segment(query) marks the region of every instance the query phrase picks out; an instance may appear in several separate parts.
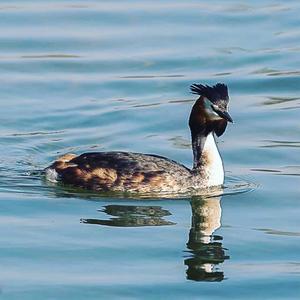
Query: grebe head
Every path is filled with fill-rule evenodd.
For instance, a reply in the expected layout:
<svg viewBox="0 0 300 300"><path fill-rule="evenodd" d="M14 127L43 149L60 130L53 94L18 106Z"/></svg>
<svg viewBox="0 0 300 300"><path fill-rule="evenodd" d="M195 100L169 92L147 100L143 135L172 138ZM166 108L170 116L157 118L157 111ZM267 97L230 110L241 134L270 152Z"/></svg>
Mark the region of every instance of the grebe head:
<svg viewBox="0 0 300 300"><path fill-rule="evenodd" d="M213 131L218 136L222 135L226 128L228 122L234 122L228 112L228 104L229 102L228 89L226 85L221 83L217 83L217 84L211 87L211 86L199 84L195 84L191 85L191 89L192 93L200 96L199 98L193 106L189 121L189 125L193 134L194 133L198 134L200 133L206 135Z"/></svg>

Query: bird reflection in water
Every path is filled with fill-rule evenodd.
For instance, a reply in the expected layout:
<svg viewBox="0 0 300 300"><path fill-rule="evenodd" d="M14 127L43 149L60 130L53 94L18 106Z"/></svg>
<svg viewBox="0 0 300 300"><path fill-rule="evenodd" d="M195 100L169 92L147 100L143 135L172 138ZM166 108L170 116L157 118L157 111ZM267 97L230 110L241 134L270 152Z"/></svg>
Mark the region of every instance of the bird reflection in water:
<svg viewBox="0 0 300 300"><path fill-rule="evenodd" d="M103 207L105 208L100 211L112 216L114 217L108 220L98 219L81 219L82 224L83 223L102 225L121 227L134 227L151 226L155 226L174 225L176 224L163 218L172 214L167 210L163 209L159 206L149 206L115 205L108 205Z"/></svg>
<svg viewBox="0 0 300 300"><path fill-rule="evenodd" d="M191 255L183 261L187 267L186 274L188 280L203 281L222 281L224 278L224 273L217 266L230 257L226 254L221 241L223 240L222 236L216 235L214 233L221 225L221 212L220 197L209 198L195 197L191 200L192 216L191 227L187 244L187 252Z"/></svg>
<svg viewBox="0 0 300 300"><path fill-rule="evenodd" d="M193 197L191 201L192 219L187 245L187 249L185 252L189 254L184 258L184 263L187 267L186 276L188 280L201 281L222 281L224 278L224 273L219 269L219 265L230 257L224 252L228 249L223 248L222 241L222 237L213 233L221 226L221 212L220 197L205 198L203 197ZM109 219L81 219L82 223L107 226L126 227L159 226L174 225L177 223L164 219L172 214L169 211L159 206L144 206L122 205L106 205L101 211L113 217Z"/></svg>

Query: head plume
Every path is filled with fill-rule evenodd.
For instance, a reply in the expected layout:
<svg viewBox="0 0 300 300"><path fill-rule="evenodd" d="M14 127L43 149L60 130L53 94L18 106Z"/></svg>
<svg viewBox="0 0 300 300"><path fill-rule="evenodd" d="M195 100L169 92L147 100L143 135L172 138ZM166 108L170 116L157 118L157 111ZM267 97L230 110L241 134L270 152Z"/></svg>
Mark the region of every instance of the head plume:
<svg viewBox="0 0 300 300"><path fill-rule="evenodd" d="M217 84L211 87L211 86L199 84L192 84L190 88L192 93L195 94L205 97L211 101L213 103L217 102L219 100L223 100L227 102L229 101L228 90L227 86L225 84L221 83L217 83Z"/></svg>

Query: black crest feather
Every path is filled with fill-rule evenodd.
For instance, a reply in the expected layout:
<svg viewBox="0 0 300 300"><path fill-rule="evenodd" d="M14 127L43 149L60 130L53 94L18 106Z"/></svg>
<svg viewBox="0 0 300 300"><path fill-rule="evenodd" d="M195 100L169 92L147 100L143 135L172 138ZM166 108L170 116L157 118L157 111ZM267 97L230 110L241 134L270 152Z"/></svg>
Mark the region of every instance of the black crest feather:
<svg viewBox="0 0 300 300"><path fill-rule="evenodd" d="M190 88L192 93L195 94L208 98L211 102L215 102L219 100L223 100L227 101L229 100L228 93L228 89L226 85L222 83L217 83L217 84L211 87L211 86L199 84L192 84Z"/></svg>

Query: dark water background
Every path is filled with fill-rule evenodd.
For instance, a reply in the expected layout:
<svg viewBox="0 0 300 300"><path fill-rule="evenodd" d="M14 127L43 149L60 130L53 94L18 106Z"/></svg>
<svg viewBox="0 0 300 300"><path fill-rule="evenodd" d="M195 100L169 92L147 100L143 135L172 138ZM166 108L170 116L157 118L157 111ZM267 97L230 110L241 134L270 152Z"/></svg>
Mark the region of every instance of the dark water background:
<svg viewBox="0 0 300 300"><path fill-rule="evenodd" d="M1 122L0 133L0 298L6 299L298 299L300 292L300 238L299 219L300 211L299 186L300 164L299 156L300 138L299 110L300 106L300 36L299 1L154 1L50 1L1 1L0 6L0 118ZM154 200L119 199L115 197L86 194L46 184L36 172L46 166L59 155L68 152L119 150L152 153L167 156L191 167L192 160L187 119L194 98L187 88L194 82L209 83L224 82L229 85L231 100L230 110L235 122L218 142L226 168L226 193L222 198L169 200L159 199Z"/></svg>

